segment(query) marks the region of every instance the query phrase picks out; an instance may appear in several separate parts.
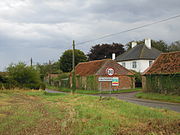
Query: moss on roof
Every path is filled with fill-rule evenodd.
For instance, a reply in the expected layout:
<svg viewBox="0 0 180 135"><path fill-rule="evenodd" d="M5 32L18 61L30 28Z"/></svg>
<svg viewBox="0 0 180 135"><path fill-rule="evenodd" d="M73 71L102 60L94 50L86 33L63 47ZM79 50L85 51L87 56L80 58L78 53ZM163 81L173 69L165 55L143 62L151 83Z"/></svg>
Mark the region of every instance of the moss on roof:
<svg viewBox="0 0 180 135"><path fill-rule="evenodd" d="M177 52L166 53L162 53L155 61L143 74L143 75L154 74L180 74L180 51Z"/></svg>

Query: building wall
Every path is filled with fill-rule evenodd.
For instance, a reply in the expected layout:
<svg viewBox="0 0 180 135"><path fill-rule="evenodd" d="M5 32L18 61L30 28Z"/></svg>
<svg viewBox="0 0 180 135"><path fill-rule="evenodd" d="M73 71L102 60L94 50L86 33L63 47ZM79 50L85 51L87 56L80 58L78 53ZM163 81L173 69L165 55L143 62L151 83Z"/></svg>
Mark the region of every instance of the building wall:
<svg viewBox="0 0 180 135"><path fill-rule="evenodd" d="M155 62L153 61L155 60L129 60L131 61L126 61L118 62L119 64L130 70L134 70L138 72L144 72L150 65L149 66L149 61ZM136 62L136 68L133 68L133 62Z"/></svg>
<svg viewBox="0 0 180 135"><path fill-rule="evenodd" d="M109 77L107 76L80 76L76 77L76 87L77 89L94 90L100 90L104 91L115 90L126 89L135 88L135 81L134 77L124 76L112 76L115 77L119 77L119 86L112 86L112 82L100 82L98 81L98 77Z"/></svg>
<svg viewBox="0 0 180 135"><path fill-rule="evenodd" d="M98 89L103 91L114 90L128 89L135 88L135 81L134 77L124 76L115 76L113 77L118 77L119 79L119 86L112 86L112 82L98 82Z"/></svg>
<svg viewBox="0 0 180 135"><path fill-rule="evenodd" d="M180 74L172 74L168 75L150 75L142 76L142 87L144 92L163 93L161 94L175 94L180 95Z"/></svg>

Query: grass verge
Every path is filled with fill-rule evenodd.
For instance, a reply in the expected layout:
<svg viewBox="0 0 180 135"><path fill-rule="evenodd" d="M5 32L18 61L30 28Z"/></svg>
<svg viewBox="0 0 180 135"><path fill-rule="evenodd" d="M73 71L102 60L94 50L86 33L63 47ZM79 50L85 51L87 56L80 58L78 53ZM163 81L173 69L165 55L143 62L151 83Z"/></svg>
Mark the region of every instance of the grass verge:
<svg viewBox="0 0 180 135"><path fill-rule="evenodd" d="M81 94L109 94L110 92L114 94L119 93L133 92L137 91L141 91L143 89L141 88L136 88L132 89L126 89L114 91L103 91L101 92L97 90L82 90L78 89L74 92L76 93ZM72 91L72 89L68 88L60 88L51 86L47 86L48 89L57 90L58 91L67 92L68 93Z"/></svg>
<svg viewBox="0 0 180 135"><path fill-rule="evenodd" d="M119 135L136 135L157 134L167 135L178 134L180 131L179 127L180 121L180 117L179 113L163 109L158 109L150 108L129 103L113 98L104 98L100 99L99 97L84 95L80 94L46 93L43 91L13 91L11 92L5 92L7 93L0 92L0 102L4 102L4 104L0 106L0 114L3 114L3 116L0 115L0 134L6 135L13 134L48 134L79 135L110 135L114 134Z"/></svg>
<svg viewBox="0 0 180 135"><path fill-rule="evenodd" d="M164 101L169 102L180 103L180 96L170 95L161 94L155 93L146 93L140 92L142 93L137 93L135 96L138 98L148 99L155 100Z"/></svg>

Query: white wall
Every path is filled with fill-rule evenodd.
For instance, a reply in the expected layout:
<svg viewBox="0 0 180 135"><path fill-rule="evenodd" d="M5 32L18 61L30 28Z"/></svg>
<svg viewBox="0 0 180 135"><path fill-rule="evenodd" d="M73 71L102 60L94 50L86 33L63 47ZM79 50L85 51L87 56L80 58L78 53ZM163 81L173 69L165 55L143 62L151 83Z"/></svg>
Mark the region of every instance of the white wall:
<svg viewBox="0 0 180 135"><path fill-rule="evenodd" d="M129 61L117 62L121 65L123 65L124 62L125 64L125 66L124 67L128 69L137 71L138 72L144 72L149 66L149 61L153 61L154 63L154 60L133 60ZM137 64L136 68L131 67L133 66L133 62L136 62L136 66Z"/></svg>

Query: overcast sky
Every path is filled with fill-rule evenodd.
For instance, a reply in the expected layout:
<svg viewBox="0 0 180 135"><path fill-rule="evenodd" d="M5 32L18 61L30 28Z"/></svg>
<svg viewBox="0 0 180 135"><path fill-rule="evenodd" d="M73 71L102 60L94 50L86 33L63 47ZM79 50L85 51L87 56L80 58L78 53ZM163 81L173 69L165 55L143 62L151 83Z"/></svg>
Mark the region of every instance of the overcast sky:
<svg viewBox="0 0 180 135"><path fill-rule="evenodd" d="M66 50L71 48L73 38L76 42L80 42L100 37L107 34L116 33L128 29L163 19L180 14L180 0L1 0L0 3L0 71L4 70L11 62L16 63L20 61L30 64L30 58L33 57L34 64L38 62L43 63L47 62L51 60L57 61L62 53ZM148 37L157 40L163 39L168 43L178 40L180 40L180 17L163 23L140 29L93 42L91 42L81 45L77 45L77 49L80 49L86 53L89 51L91 46L100 43L109 43L116 42L125 44L126 43L133 40L140 40Z"/></svg>

